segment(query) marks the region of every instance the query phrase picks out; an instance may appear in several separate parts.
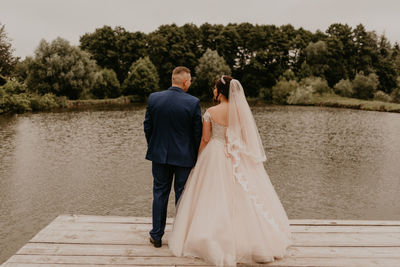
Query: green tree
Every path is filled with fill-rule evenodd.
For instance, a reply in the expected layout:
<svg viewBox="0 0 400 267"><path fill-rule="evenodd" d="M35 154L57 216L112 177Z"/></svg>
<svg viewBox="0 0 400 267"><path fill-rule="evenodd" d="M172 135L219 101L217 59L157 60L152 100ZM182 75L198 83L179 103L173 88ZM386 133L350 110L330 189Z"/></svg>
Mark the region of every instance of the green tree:
<svg viewBox="0 0 400 267"><path fill-rule="evenodd" d="M91 91L92 94L97 98L103 99L104 98L115 98L121 95L120 83L119 82L116 74L113 70L109 69L103 69L97 73L96 76L95 82Z"/></svg>
<svg viewBox="0 0 400 267"><path fill-rule="evenodd" d="M95 80L95 75L98 68L94 60L90 59L89 53L83 51L78 47L70 45L68 41L61 38L57 38L50 43L44 40L41 41L38 47L35 51L35 55L28 67L28 72L26 81L29 89L33 92L36 92L43 95L47 93L52 93L58 96L66 96L71 99L86 98L88 93L91 89Z"/></svg>
<svg viewBox="0 0 400 267"><path fill-rule="evenodd" d="M292 96L291 102L295 104L295 98L297 98L296 94L296 90L299 86L298 82L294 80L287 81L286 79L281 79L272 89L273 101L278 104L285 104L289 103L287 102L289 97Z"/></svg>
<svg viewBox="0 0 400 267"><path fill-rule="evenodd" d="M362 73L357 73L352 83L354 92L354 96L357 98L364 99L372 99L377 88L379 84L379 80L378 76L374 73L372 73L367 76L366 76Z"/></svg>
<svg viewBox="0 0 400 267"><path fill-rule="evenodd" d="M201 34L197 27L191 24L179 27L175 24L170 25L162 25L155 31L149 34L148 39L148 55L158 71L160 79L160 86L164 88L170 87L172 71L176 66L185 66L192 70L194 69L198 62L198 56L200 56L202 47L200 46Z"/></svg>
<svg viewBox="0 0 400 267"><path fill-rule="evenodd" d="M152 92L158 91L159 87L159 77L156 69L154 65L151 61L149 57L145 57L139 59L133 63L130 69L128 76L123 84L124 95L136 95L142 98L144 98Z"/></svg>
<svg viewBox="0 0 400 267"><path fill-rule="evenodd" d="M96 60L97 64L103 68L112 69L116 74L121 84L127 76L130 67L132 63L141 57L144 57L147 53L146 47L147 43L147 35L141 32L129 32L120 26L115 27L114 29L109 26L105 26L97 29L92 33L86 33L80 37L80 48L91 53L91 58Z"/></svg>
<svg viewBox="0 0 400 267"><path fill-rule="evenodd" d="M353 87L351 81L347 79L341 79L334 87L334 89L335 93L341 96L346 97L351 97L354 93Z"/></svg>
<svg viewBox="0 0 400 267"><path fill-rule="evenodd" d="M12 47L9 39L5 30L5 25L0 24L0 75L9 76L13 70L14 67L17 62L18 59L13 56L14 49Z"/></svg>
<svg viewBox="0 0 400 267"><path fill-rule="evenodd" d="M326 42L320 40L316 42L310 42L306 48L305 49L306 59L306 63L310 66L312 75L316 76L325 77L325 72L328 70L329 66L327 65L328 53L328 48L326 44Z"/></svg>
<svg viewBox="0 0 400 267"><path fill-rule="evenodd" d="M231 71L229 67L222 56L219 56L218 52L208 49L206 51L200 59L199 64L196 68L196 76L193 82L191 93L203 99L209 99L212 90L214 86L215 80L223 75L230 75Z"/></svg>
<svg viewBox="0 0 400 267"><path fill-rule="evenodd" d="M326 32L328 35L326 39L328 50L329 55L328 56L327 64L329 67L325 72L325 77L328 82L329 86L333 86L335 84L341 79L345 79L349 77L350 71L353 67L354 56L355 52L353 36L352 28L346 24L334 23L328 28Z"/></svg>

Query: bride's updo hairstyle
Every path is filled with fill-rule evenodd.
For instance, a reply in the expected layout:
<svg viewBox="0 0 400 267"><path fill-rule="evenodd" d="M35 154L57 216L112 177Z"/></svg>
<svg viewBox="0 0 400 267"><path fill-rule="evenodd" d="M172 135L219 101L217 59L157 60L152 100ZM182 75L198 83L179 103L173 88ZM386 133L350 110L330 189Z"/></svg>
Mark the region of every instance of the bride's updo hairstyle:
<svg viewBox="0 0 400 267"><path fill-rule="evenodd" d="M234 77L223 75L221 75L223 76L215 81L215 85L217 89L217 95L215 99L213 100L216 101L221 93L223 95L228 99L229 99L229 91L230 83L233 78Z"/></svg>

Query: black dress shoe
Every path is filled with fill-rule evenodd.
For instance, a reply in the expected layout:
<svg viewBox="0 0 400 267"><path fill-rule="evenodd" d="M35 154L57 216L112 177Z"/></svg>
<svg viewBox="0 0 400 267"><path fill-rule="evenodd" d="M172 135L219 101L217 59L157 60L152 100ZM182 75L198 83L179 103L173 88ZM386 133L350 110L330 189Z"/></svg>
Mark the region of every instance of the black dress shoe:
<svg viewBox="0 0 400 267"><path fill-rule="evenodd" d="M155 246L153 247L157 247L157 248L162 246L162 240L156 240L151 237L150 238L150 242Z"/></svg>

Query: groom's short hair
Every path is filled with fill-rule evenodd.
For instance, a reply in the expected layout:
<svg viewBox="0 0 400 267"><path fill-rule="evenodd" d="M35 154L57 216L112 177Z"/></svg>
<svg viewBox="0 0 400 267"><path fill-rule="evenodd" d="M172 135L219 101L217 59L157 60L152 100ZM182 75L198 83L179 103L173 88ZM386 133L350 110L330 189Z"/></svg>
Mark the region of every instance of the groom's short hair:
<svg viewBox="0 0 400 267"><path fill-rule="evenodd" d="M181 66L179 66L175 68L174 69L172 73L172 82L175 83L179 83L184 82L179 80L181 79L176 79L178 75L179 76L181 75L179 74L185 73L189 74L191 73L190 69L186 68L188 67Z"/></svg>

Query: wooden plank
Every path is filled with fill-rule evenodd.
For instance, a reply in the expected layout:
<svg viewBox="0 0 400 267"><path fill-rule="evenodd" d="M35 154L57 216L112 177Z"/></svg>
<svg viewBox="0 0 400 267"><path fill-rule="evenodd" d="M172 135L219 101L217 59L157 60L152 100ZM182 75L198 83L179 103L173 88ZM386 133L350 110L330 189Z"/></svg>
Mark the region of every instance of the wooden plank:
<svg viewBox="0 0 400 267"><path fill-rule="evenodd" d="M123 232L128 232L135 231L148 232L152 229L152 225L150 224L134 223L136 224L126 223L110 223L88 222L60 222L56 221L49 224L48 227L49 230L65 230L88 231L100 231ZM165 231L172 231L172 224L167 224Z"/></svg>
<svg viewBox="0 0 400 267"><path fill-rule="evenodd" d="M153 225L149 224L137 223L133 224L127 223L110 223L88 222L64 222L54 221L46 227L49 230L65 230L88 231L113 231L111 232L124 231L128 232L133 231L150 231ZM319 225L315 226L305 225L291 225L290 228L292 232L351 232L355 233L370 232L396 232L400 233L400 226L359 226L337 225L333 226L325 225L323 226ZM166 231L171 231L173 225L169 224L166 227Z"/></svg>
<svg viewBox="0 0 400 267"><path fill-rule="evenodd" d="M59 264L100 265L106 264L111 265L139 265L143 266L154 265L166 265L189 266L196 266L207 265L206 263L198 259L193 258L169 257L121 257L99 256L76 256L72 257L66 256L48 256L26 255L15 255L10 258L9 263L31 263L51 265ZM398 258L332 258L318 258L314 257L306 258L297 258L287 257L267 264L259 265L257 266L399 266L400 262Z"/></svg>
<svg viewBox="0 0 400 267"><path fill-rule="evenodd" d="M32 263L7 263L7 267L45 267L49 266L66 267L127 267L127 265L113 264L100 264L102 265L96 264L52 264ZM175 265L146 265L146 267L175 267ZM0 267L4 267L6 266L2 266Z"/></svg>
<svg viewBox="0 0 400 267"><path fill-rule="evenodd" d="M307 219L291 219L290 222L291 225L332 225L330 226L337 225L346 225L351 226L349 225L358 226L368 226L366 225L373 226L400 226L400 221L394 220L329 220Z"/></svg>
<svg viewBox="0 0 400 267"><path fill-rule="evenodd" d="M400 233L400 226L379 226L371 225L373 226L368 225L362 226L340 225L331 226L327 225L291 225L289 229L293 232L317 232L324 233L335 232L339 232L346 233L344 232L355 233L369 233L367 232L376 233L385 233L383 232L390 233L388 232L395 233Z"/></svg>
<svg viewBox="0 0 400 267"><path fill-rule="evenodd" d="M31 255L83 255L89 255L96 256L94 255L115 256L166 256L173 256L167 246L163 246L157 249L150 245L150 243L143 245L121 245L99 244L65 244L43 243L28 243L17 252L16 255L22 254Z"/></svg>
<svg viewBox="0 0 400 267"><path fill-rule="evenodd" d="M58 216L54 221L82 222L89 222L112 223L151 223L151 217L138 217L116 216L108 216L86 215L64 214ZM382 225L391 226L400 226L400 221L394 220L341 220L303 219L291 219L290 222L291 225L331 225L329 226L338 225L348 225L359 226L365 225L376 226ZM167 224L173 224L173 218L167 218Z"/></svg>
<svg viewBox="0 0 400 267"><path fill-rule="evenodd" d="M146 232L138 232L134 231L130 232L88 231L48 230L47 231L43 231L36 235L30 242L51 243L57 243L112 244L149 244L149 234ZM400 246L400 233L318 233L308 232L306 233L292 233L292 239L295 246ZM167 244L168 235L167 231L163 239L163 243Z"/></svg>
<svg viewBox="0 0 400 267"><path fill-rule="evenodd" d="M138 265L203 265L206 263L202 260L197 258L183 257L138 257L104 256L63 256L41 255L13 255L7 262L14 263L30 263L53 264L115 264Z"/></svg>
<svg viewBox="0 0 400 267"><path fill-rule="evenodd" d="M146 223L151 224L152 222L152 218L150 217L136 217L114 216L105 216L89 215L85 215L63 214L54 219L55 222L87 222L110 223ZM173 218L167 218L167 224L172 224L173 220Z"/></svg>
<svg viewBox="0 0 400 267"><path fill-rule="evenodd" d="M149 244L147 245L132 245L80 244L62 244L40 243L28 243L15 254L18 255L48 255L71 256L97 256L144 256L148 257L155 256L165 256L163 257L173 256L169 250L167 245L156 249ZM287 255L291 257L351 257L355 258L370 257L383 257L400 258L400 247L299 247L293 246L288 248Z"/></svg>

